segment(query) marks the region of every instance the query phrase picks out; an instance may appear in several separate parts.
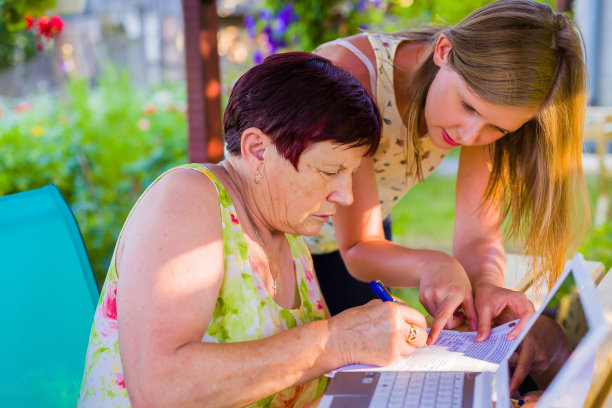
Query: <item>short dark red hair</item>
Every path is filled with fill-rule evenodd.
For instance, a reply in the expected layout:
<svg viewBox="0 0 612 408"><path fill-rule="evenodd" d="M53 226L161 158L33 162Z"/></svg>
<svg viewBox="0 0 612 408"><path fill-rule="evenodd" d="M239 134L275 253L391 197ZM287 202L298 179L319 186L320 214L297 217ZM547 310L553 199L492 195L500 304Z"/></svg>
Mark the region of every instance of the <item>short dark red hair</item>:
<svg viewBox="0 0 612 408"><path fill-rule="evenodd" d="M373 155L379 144L381 132L381 120L379 111L373 99L356 79L348 72L333 65L328 59L306 52L288 52L269 56L260 64L250 69L238 79L232 90L224 116L224 124L226 148L230 155L241 156L241 134L250 127L256 127L269 136L279 153L293 164L296 169L301 155L305 149L316 142L329 141L351 147L368 146L367 155Z"/></svg>

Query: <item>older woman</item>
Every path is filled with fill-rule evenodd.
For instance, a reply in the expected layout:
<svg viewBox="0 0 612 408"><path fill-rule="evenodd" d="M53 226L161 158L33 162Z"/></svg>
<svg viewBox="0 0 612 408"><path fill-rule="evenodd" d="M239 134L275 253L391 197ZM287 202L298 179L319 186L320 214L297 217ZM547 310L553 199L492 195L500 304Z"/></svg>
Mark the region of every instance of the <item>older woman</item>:
<svg viewBox="0 0 612 408"><path fill-rule="evenodd" d="M380 137L380 117L374 102L356 79L324 58L306 52L273 55L241 77L232 91L224 119L228 157L219 165L186 165L163 174L145 191L128 217L118 241L94 319L78 406L271 406L302 406L315 398L325 386L324 372L349 363L386 364L424 344L427 336L424 317L415 310L399 303L374 301L330 318L322 299L308 251L300 235L315 235L339 206L352 204L352 177L363 159L377 150Z"/></svg>

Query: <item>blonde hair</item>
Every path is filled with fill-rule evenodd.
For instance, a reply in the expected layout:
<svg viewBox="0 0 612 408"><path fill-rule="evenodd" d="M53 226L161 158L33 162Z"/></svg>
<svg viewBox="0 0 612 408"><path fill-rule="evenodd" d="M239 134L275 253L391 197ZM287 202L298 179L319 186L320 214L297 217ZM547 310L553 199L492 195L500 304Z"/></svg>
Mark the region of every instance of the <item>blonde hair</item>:
<svg viewBox="0 0 612 408"><path fill-rule="evenodd" d="M434 46L440 33L444 33L452 45L449 55L449 63L470 88L487 101L498 105L539 108L538 113L518 130L503 137L490 146L492 170L481 208L501 206L501 222L507 221L505 232L507 237L520 241L522 252L532 260L529 268L535 279L540 272L549 288L562 271L568 256L577 247L590 224L590 211L581 163L582 137L586 104L587 76L584 61L582 36L569 17L553 11L548 5L529 0L498 0L476 10L454 27L431 26L394 35L401 39L431 42L430 53L415 75L410 92L411 103L404 115L408 128L408 137L414 145L415 156L411 160L418 176L422 175L419 157L420 145L418 129L429 87L438 70L433 61Z"/></svg>

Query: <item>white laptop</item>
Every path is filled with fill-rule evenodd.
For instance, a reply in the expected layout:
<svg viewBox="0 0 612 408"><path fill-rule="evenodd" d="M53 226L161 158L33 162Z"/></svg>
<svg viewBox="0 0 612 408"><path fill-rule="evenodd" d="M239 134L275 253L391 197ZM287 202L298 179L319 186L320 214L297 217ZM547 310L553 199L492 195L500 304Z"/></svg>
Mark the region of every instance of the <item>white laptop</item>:
<svg viewBox="0 0 612 408"><path fill-rule="evenodd" d="M537 407L579 407L583 405L592 381L596 353L608 330L594 285L584 266L584 258L579 253L570 262L520 336L510 347L504 347L506 354L494 371L482 372L448 371L382 371L374 370L337 372L328 386L319 404L318 408L403 407L465 407L492 407L494 402L496 407L510 408L511 404L509 389L511 371L508 360L533 328L537 320L540 328L544 322L558 325L553 326L561 348L565 350L564 359L557 369L547 371L548 378L532 380L530 375L518 390L525 392L529 382L535 389L544 390L538 402Z"/></svg>

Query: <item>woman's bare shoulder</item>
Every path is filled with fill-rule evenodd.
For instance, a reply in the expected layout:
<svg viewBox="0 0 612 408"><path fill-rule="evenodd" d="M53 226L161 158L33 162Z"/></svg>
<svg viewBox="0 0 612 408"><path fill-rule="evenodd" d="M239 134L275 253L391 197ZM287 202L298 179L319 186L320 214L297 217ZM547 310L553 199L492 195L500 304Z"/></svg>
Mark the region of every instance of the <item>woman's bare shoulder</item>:
<svg viewBox="0 0 612 408"><path fill-rule="evenodd" d="M181 240L192 241L205 241L217 239L222 235L220 218L218 194L212 182L204 175L197 171L182 168L173 170L160 179L144 193L127 220L117 250L117 267L126 248L143 248L146 242L157 241L161 242L171 238L174 245L180 245ZM142 239L147 236L147 240Z"/></svg>
<svg viewBox="0 0 612 408"><path fill-rule="evenodd" d="M329 43L331 44L320 46L314 53L330 60L335 65L349 72L358 79L361 84L371 93L369 72L363 61L352 51L346 47L335 43ZM374 52L366 36L362 34L344 38L343 40L349 42L364 54L370 61L375 68L376 66L376 60Z"/></svg>

